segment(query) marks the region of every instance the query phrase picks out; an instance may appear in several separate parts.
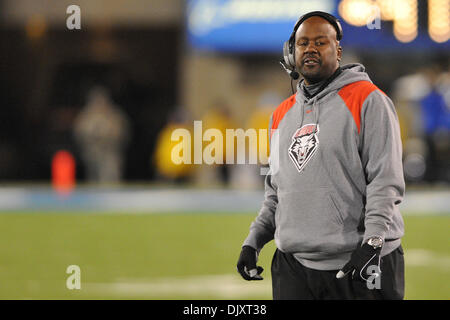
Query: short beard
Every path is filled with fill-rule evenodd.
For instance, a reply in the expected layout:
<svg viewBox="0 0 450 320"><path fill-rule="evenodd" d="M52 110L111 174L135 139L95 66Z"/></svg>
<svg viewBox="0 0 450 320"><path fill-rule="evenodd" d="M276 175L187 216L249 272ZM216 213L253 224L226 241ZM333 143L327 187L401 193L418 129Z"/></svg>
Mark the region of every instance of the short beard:
<svg viewBox="0 0 450 320"><path fill-rule="evenodd" d="M302 69L300 73L301 74L308 84L313 84L318 83L326 79L322 74L318 73L311 75L310 75L306 73L302 72Z"/></svg>
<svg viewBox="0 0 450 320"><path fill-rule="evenodd" d="M330 71L322 69L312 74L308 74L308 71L304 71L307 69L303 67L301 68L300 69L300 73L308 84L315 84L323 81L327 79L333 75L334 71ZM320 67L322 67L322 64L320 64Z"/></svg>

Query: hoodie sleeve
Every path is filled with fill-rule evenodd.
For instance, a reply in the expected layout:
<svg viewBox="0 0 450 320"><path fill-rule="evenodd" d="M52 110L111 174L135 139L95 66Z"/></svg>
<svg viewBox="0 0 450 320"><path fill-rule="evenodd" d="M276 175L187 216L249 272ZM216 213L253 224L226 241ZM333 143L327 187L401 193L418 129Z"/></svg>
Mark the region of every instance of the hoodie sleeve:
<svg viewBox="0 0 450 320"><path fill-rule="evenodd" d="M364 243L371 237L378 236L384 239L392 223L394 214L398 214L399 210L393 210L403 199L405 188L402 161L402 148L398 118L392 101L383 93L379 90L375 90L367 98L363 106L361 116L361 158L365 172L367 185L366 190L366 207Z"/></svg>
<svg viewBox="0 0 450 320"><path fill-rule="evenodd" d="M244 242L243 245L251 246L259 252L265 244L274 238L275 228L275 213L278 202L277 190L272 181L272 176L269 171L265 178L265 194L263 203L258 215L252 223L250 227L250 231L248 236ZM270 140L270 132L272 125L272 116L271 118L269 128L269 142Z"/></svg>

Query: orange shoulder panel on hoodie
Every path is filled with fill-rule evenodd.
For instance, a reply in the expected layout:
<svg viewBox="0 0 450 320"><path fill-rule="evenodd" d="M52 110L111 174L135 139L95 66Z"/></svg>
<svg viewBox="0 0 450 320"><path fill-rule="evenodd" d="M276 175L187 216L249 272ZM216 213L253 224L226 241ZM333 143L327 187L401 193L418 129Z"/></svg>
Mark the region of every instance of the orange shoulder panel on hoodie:
<svg viewBox="0 0 450 320"><path fill-rule="evenodd" d="M294 105L296 101L295 94L294 94L280 104L274 112L273 115L272 120L272 124L270 132L270 137L272 136L273 132L277 129L279 124L283 118L290 108Z"/></svg>
<svg viewBox="0 0 450 320"><path fill-rule="evenodd" d="M369 94L376 90L380 90L384 94L377 86L372 83L368 81L358 81L347 85L341 88L338 93L343 100L352 115L358 130L358 134L360 132L361 114L361 110L365 100Z"/></svg>

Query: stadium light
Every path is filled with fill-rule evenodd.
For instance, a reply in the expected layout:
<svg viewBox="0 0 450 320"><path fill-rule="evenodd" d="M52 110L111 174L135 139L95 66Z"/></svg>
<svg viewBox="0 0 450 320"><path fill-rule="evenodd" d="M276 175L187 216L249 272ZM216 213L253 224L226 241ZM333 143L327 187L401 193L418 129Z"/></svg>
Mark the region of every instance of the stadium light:
<svg viewBox="0 0 450 320"><path fill-rule="evenodd" d="M338 10L339 14L345 21L351 25L358 26L363 26L367 24L367 22L372 20L374 20L370 18L373 16L373 7L374 3L370 0L344 0L339 3Z"/></svg>
<svg viewBox="0 0 450 320"><path fill-rule="evenodd" d="M417 37L418 33L418 7L417 0L395 0L394 35L398 41L406 43L413 41Z"/></svg>
<svg viewBox="0 0 450 320"><path fill-rule="evenodd" d="M430 37L435 41L440 43L448 41L450 38L450 1L446 0L429 0L428 17L428 29Z"/></svg>

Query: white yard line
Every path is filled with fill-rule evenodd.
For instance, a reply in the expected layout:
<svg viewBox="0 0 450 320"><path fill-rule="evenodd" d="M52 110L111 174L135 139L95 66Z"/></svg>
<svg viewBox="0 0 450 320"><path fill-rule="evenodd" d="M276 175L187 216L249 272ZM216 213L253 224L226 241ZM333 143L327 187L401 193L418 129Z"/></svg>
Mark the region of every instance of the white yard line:
<svg viewBox="0 0 450 320"><path fill-rule="evenodd" d="M411 249L405 250L405 263L406 267L432 267L436 268L443 269L448 272L450 272L450 255L439 253L425 249L418 248L416 249Z"/></svg>
<svg viewBox="0 0 450 320"><path fill-rule="evenodd" d="M238 275L230 274L223 274L221 275L214 275L183 277L162 278L151 280L144 280L140 281L135 279L120 279L116 282L110 283L87 283L83 285L83 290L86 294L101 295L116 295L132 297L142 297L160 299L173 296L185 297L196 296L211 296L218 299L232 299L249 298L257 296L270 298L272 293L271 288L271 280L255 281L249 282L242 279Z"/></svg>

